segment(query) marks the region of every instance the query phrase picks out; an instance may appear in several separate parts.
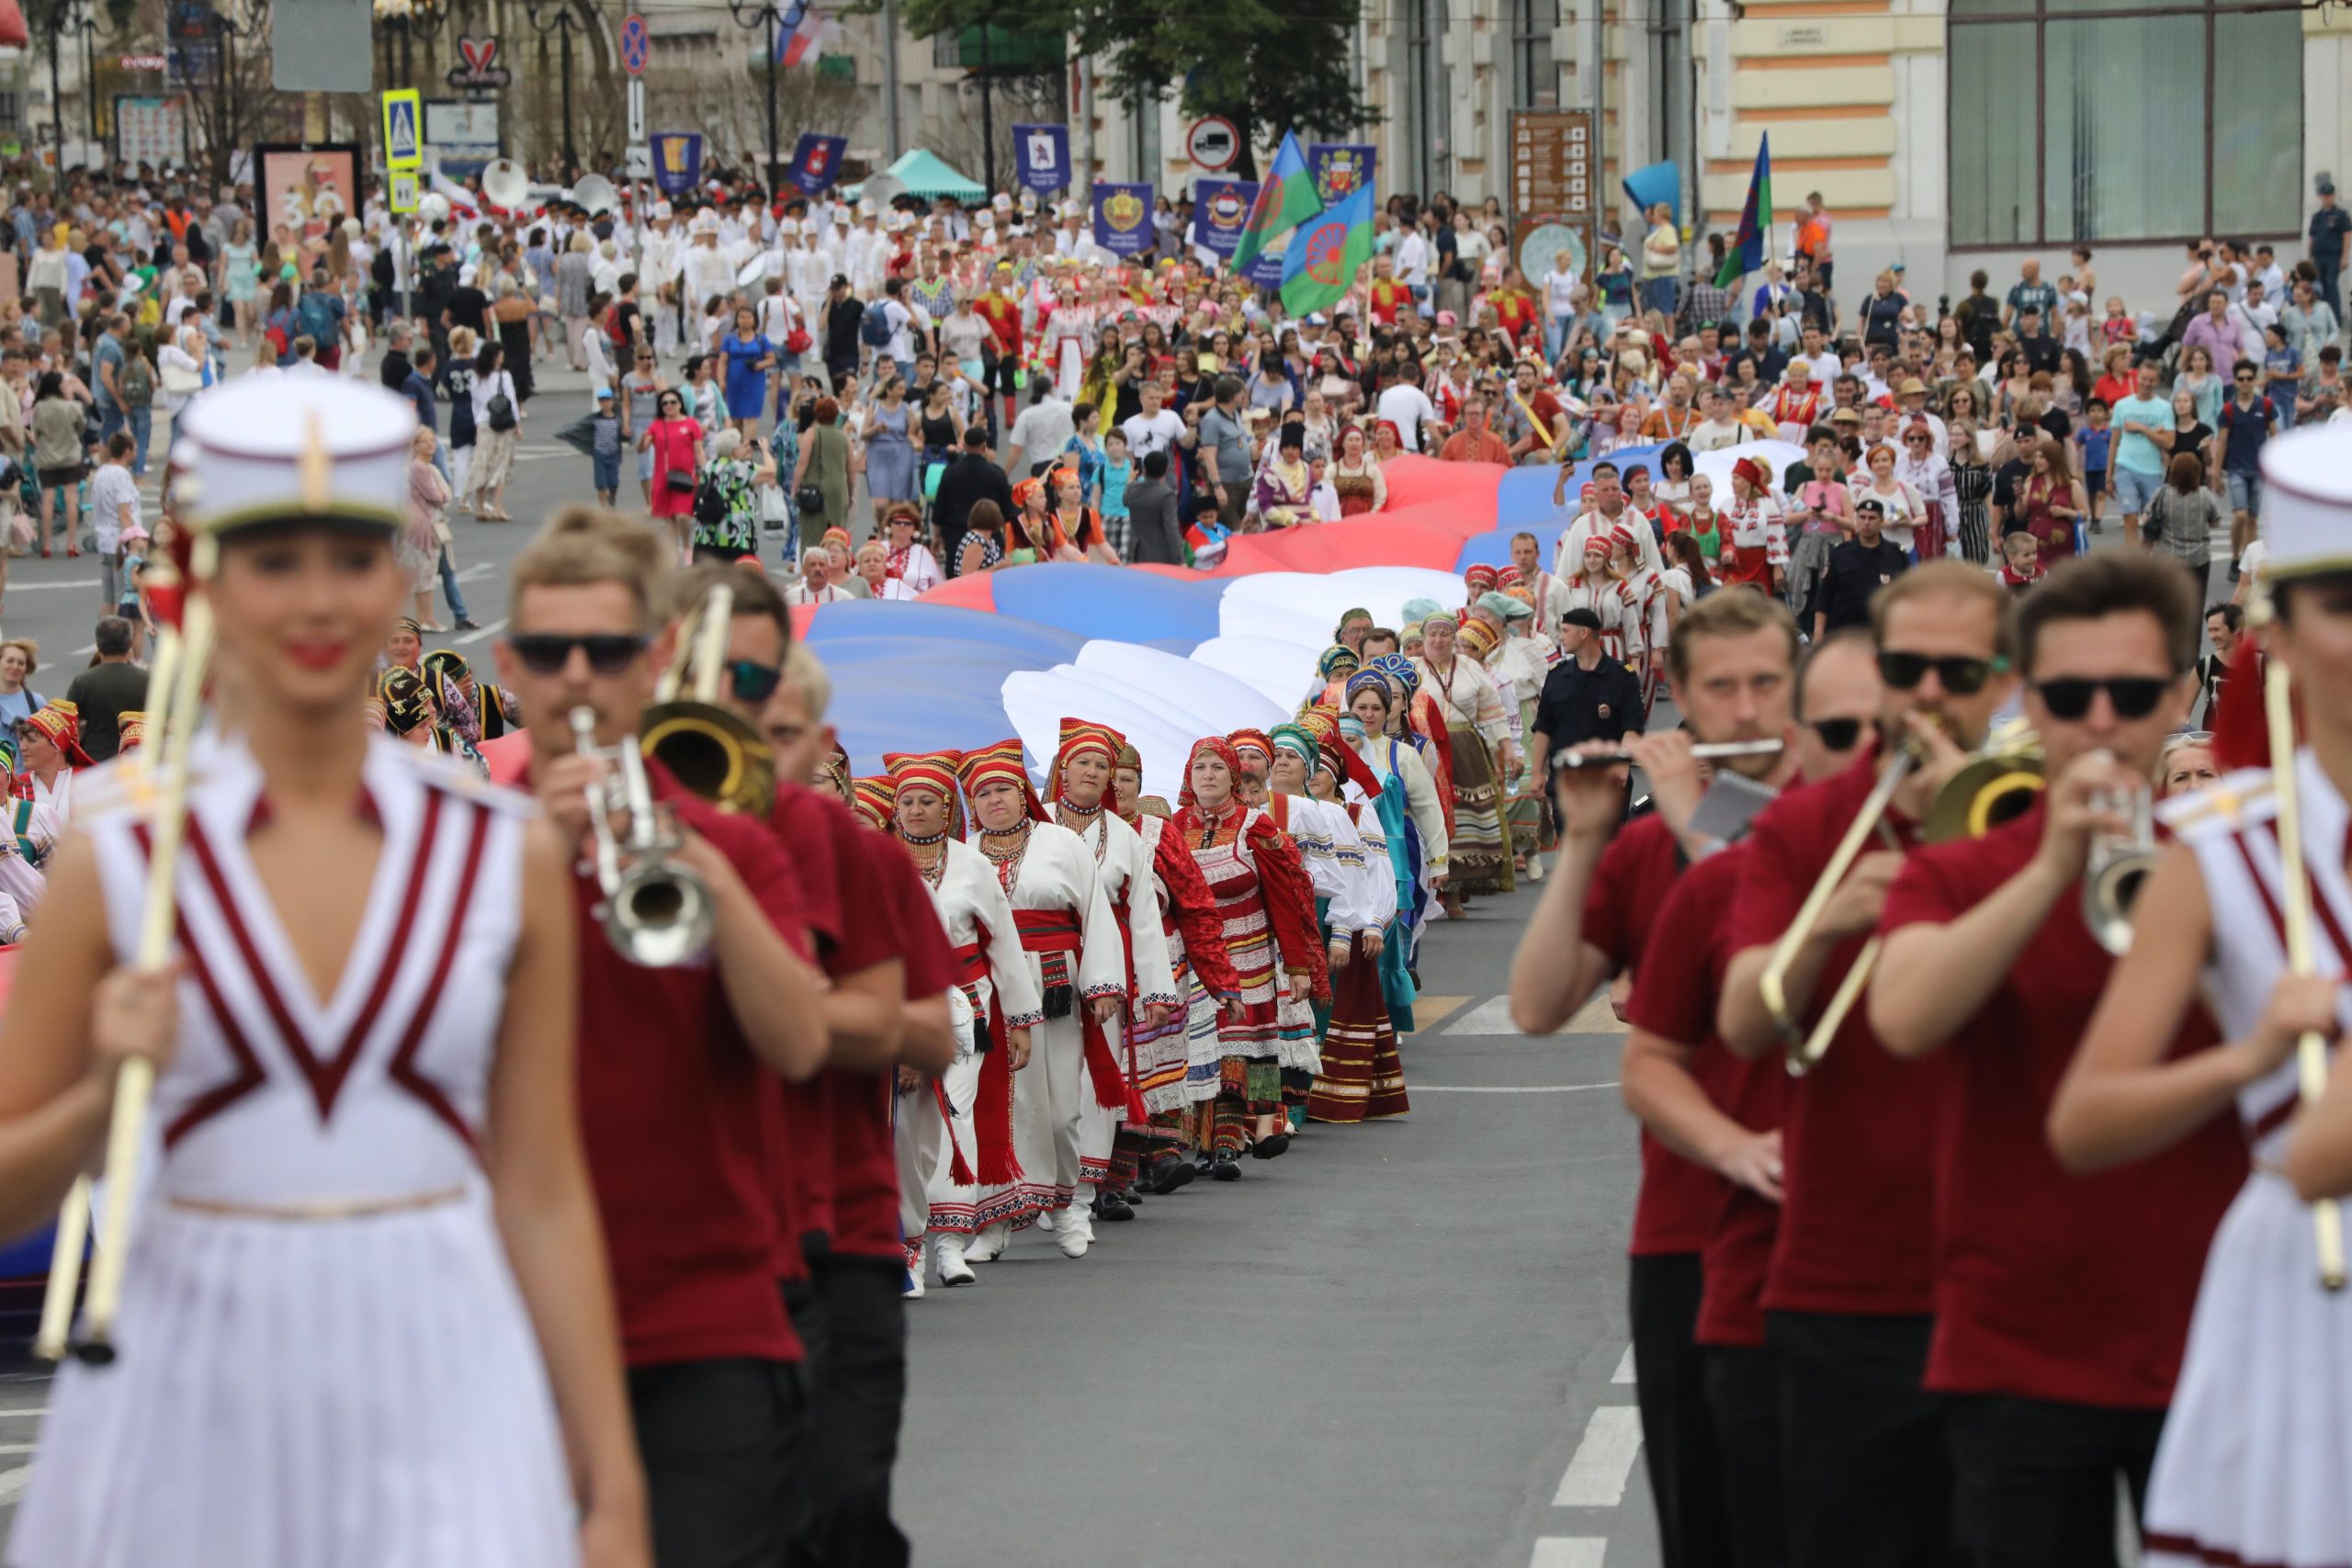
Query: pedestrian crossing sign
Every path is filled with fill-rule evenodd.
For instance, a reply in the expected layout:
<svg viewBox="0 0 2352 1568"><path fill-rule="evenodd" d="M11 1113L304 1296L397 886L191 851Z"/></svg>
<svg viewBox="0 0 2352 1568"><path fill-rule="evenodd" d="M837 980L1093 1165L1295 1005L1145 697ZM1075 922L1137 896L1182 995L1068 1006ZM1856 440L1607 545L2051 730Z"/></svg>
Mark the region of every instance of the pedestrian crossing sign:
<svg viewBox="0 0 2352 1568"><path fill-rule="evenodd" d="M384 164L388 171L417 170L424 163L424 145L421 122L421 95L416 89L387 91L382 96Z"/></svg>
<svg viewBox="0 0 2352 1568"><path fill-rule="evenodd" d="M389 208L393 213L403 214L415 211L419 204L419 175L415 170L390 171L387 185Z"/></svg>

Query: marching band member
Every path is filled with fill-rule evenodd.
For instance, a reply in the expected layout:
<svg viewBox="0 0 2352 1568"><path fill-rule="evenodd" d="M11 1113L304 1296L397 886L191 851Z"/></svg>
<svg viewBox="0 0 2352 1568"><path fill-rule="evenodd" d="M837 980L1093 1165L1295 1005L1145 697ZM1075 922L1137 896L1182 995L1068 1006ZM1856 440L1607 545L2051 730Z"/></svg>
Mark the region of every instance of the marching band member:
<svg viewBox="0 0 2352 1568"><path fill-rule="evenodd" d="M1218 1013L1237 1000L1242 987L1225 948L1223 920L1197 864L1179 838L1170 832L1167 803L1153 798L1151 812L1142 793L1140 756L1131 744L1121 743L1113 781L1122 816L1145 845L1175 987L1184 999L1180 1010L1157 1026L1130 1024L1137 1086L1147 1120L1122 1126L1113 1150L1113 1182L1165 1196L1195 1179L1199 1167L1181 1155L1193 1060L1205 1059L1204 1079L1214 1083Z"/></svg>
<svg viewBox="0 0 2352 1568"><path fill-rule="evenodd" d="M1673 937L1652 946L1625 1007L1629 1032L1621 1071L1625 1105L1666 1150L1718 1178L1701 1249L1702 1289L1693 1335L1720 1472L1718 1482L1734 1568L1778 1568L1789 1561L1781 1485L1779 1362L1766 1342L1761 1294L1782 1198L1780 1126L1788 1078L1780 1064L1741 1060L1724 1050L1714 1026L1719 988L1729 956L1722 940L1744 857L1736 842L1695 862L1677 878L1657 915L1657 927ZM1880 701L1869 637L1858 631L1831 637L1809 649L1798 670L1792 712L1799 777L1815 783L1850 764ZM1562 791L1592 790L1589 805L1565 808L1564 817L1606 816L1615 786L1583 777L1594 769L1563 775Z"/></svg>
<svg viewBox="0 0 2352 1568"><path fill-rule="evenodd" d="M1781 1358L1787 1508L1792 1564L1942 1562L1952 1488L1939 1401L1920 1388L1932 1323L1934 1075L1888 1056L1859 1008L1849 1013L1819 1063L1791 1089L1782 1128L1786 1198L1764 1295L1770 1343ZM1884 828L1905 848L1862 856L1801 949L1786 978L1786 999L1799 1027L1810 1027L1860 952L1943 774L1981 742L2010 687L2011 601L1993 579L1960 561L1918 566L1873 601L1873 632L1883 686L1879 745L1835 779L1786 792L1752 823L1726 942L1734 953L1722 987L1717 1027L1732 1052L1757 1056L1780 1041L1759 984L1770 956L1901 743L1923 748L1936 760L1896 788Z"/></svg>
<svg viewBox="0 0 2352 1568"><path fill-rule="evenodd" d="M1624 741L1648 777L1657 808L1618 828L1624 787L1602 788L1596 779L1612 769L1576 769L1555 792L1562 812L1561 855L1513 961L1510 991L1513 1021L1531 1035L1557 1031L1605 983L1635 981L1660 931L1658 915L1682 864L1709 846L1688 835L1702 783L1689 745L1785 739L1790 724L1796 630L1784 607L1758 593L1724 592L1693 603L1668 649L1666 679L1687 731ZM1671 1154L1645 1128L1640 1138L1643 1175L1632 1229L1629 1308L1639 1405L1664 1556L1673 1563L1710 1563L1729 1560L1714 1439L1693 1338L1702 1287L1699 1259L1715 1190L1711 1175ZM1786 754L1726 760L1723 768L1775 786L1792 772L1793 759Z"/></svg>
<svg viewBox="0 0 2352 1568"><path fill-rule="evenodd" d="M972 842L991 863L1011 902L1046 1014L1037 1030L1038 1068L1015 1078L1013 1106L1014 1153L1023 1172L1012 1210L990 1224L966 1253L967 1261L988 1261L1002 1253L1012 1233L1047 1213L1064 1256L1082 1258L1092 1241L1091 1215L1072 1201L1081 1176L1084 1101L1115 1109L1125 1102L1125 1081L1104 1031L1121 1014L1127 990L1125 953L1091 852L1077 835L1048 819L1023 768L1020 741L1011 739L964 755L956 770L974 818Z"/></svg>
<svg viewBox="0 0 2352 1568"><path fill-rule="evenodd" d="M1942 1397L1955 1476L1955 1533L1972 1562L2114 1562L2116 1479L2143 1496L2211 1234L2246 1172L2237 1132L2218 1117L2159 1156L2096 1176L2074 1178L2060 1168L2043 1134L2051 1101L2114 965L2085 920L2081 886L2093 838L2120 829L2119 802L2143 792L2162 744L2193 701L2199 606L2177 569L2148 557L2116 552L2068 562L2019 604L2017 637L2025 718L2040 740L2052 785L2033 808L1979 839L1929 846L1910 856L1889 893L1880 928L1885 945L1870 986L1870 1024L1896 1058L1947 1054L1936 1178L1936 1314L1925 1387ZM2200 1014L2179 1043L2194 1050L2212 1043Z"/></svg>
<svg viewBox="0 0 2352 1568"><path fill-rule="evenodd" d="M2340 1226L2341 1211L2312 1211L2302 1201L2344 1193L2342 1056L2319 1103L2298 1119L2298 1038L2339 1036L2348 1021L2343 977L2352 959L2352 895L2343 860L2352 776L2352 581L2342 547L2351 510L2341 434L2332 429L2278 439L2265 451L2264 577L2275 612L2266 653L2290 672L2305 728L2292 789L2311 901L2314 976L2290 976L2285 959L2282 795L2271 773L2248 768L2165 807L2175 840L2133 904L2133 943L2117 966L2048 1119L2052 1145L2069 1170L2094 1171L2199 1139L2215 1114L2235 1103L2254 1163L2213 1237L2146 1498L2145 1562L2167 1567L2239 1561L2303 1568L2352 1559L2352 1526L2341 1483L2347 1458L2340 1419L2352 1296L2320 1286L2317 1224ZM2224 1043L2180 1055L2174 1045L2201 998L2209 998Z"/></svg>
<svg viewBox="0 0 2352 1568"><path fill-rule="evenodd" d="M202 585L217 626L220 728L198 738L176 886L182 953L167 973L133 969L149 868L148 784L125 763L91 778L0 1025L0 1169L10 1235L45 1221L103 1144L118 1064L136 1055L154 1062L158 1156L131 1243L111 1366L66 1365L57 1376L10 1558L62 1567L125 1563L649 1565L643 1474L630 1443L608 1275L579 1138L572 1060L577 936L563 843L521 800L413 757L356 722L383 636L409 594L391 545L402 525L413 412L392 394L344 378L232 385L190 406L179 430L203 486L183 515L218 540L218 565Z"/></svg>
<svg viewBox="0 0 2352 1568"><path fill-rule="evenodd" d="M1111 1180L1114 1142L1121 1126L1148 1121L1133 1040L1136 1031L1164 1028L1180 1001L1162 924L1148 905L1138 920L1134 901L1148 886L1150 864L1143 840L1118 813L1113 776L1125 738L1108 728L1065 717L1060 724L1060 745L1052 767L1049 801L1058 825L1075 833L1094 861L1098 883L1119 930L1131 1003L1117 1047L1122 1104L1108 1105L1101 1093L1080 1096L1080 1183L1096 1190L1088 1206L1096 1217L1115 1221L1134 1218L1134 1209L1121 1196L1123 1186Z"/></svg>
<svg viewBox="0 0 2352 1568"><path fill-rule="evenodd" d="M647 763L650 787L678 843L667 854L707 886L717 913L707 956L668 967L648 967L613 951L596 910L607 895L586 855L572 878L579 940L591 955L581 968L579 1084L585 1145L611 1251L638 1440L646 1466L657 1558L664 1562L753 1562L781 1554L784 1493L806 1437L798 1341L774 1281L774 1240L781 1217L770 1193L770 1137L761 1102L770 1077L804 1081L820 1067L827 1047L817 972L794 949L805 938L793 868L771 832L689 795L658 763ZM589 789L603 787L606 759L578 750L565 716L587 708L599 749L638 744L634 732L673 649L660 618L668 577L663 547L638 523L596 508L559 511L511 567L512 609L498 660L502 675L532 716L529 784L568 844L590 840ZM650 1137L663 1156L647 1160Z"/></svg>

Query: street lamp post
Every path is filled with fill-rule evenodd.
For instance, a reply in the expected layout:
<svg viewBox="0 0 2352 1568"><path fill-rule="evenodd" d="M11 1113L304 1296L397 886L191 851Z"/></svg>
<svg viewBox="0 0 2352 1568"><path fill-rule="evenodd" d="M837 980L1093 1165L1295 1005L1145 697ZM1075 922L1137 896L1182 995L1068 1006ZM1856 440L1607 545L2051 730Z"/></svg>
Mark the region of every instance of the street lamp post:
<svg viewBox="0 0 2352 1568"><path fill-rule="evenodd" d="M246 0L242 22L216 5L207 11L207 25L213 45L211 55L215 128L210 141L216 181L226 181L230 166L231 144L239 129L230 98L236 73L234 45L239 38L252 39L259 35L266 24L267 0Z"/></svg>
<svg viewBox="0 0 2352 1568"><path fill-rule="evenodd" d="M47 49L52 114L52 132L55 146L53 173L55 188L62 193L65 181L65 168L62 84L60 59L62 38L68 31L79 30L89 21L78 0L57 0L48 17ZM85 34L85 91L95 104L95 84L88 80Z"/></svg>
<svg viewBox="0 0 2352 1568"><path fill-rule="evenodd" d="M98 87L95 73L93 40L98 27L96 20L85 8L72 24L81 36L84 69L84 84L88 122L88 144L85 148L85 159L90 152L101 146L99 129Z"/></svg>
<svg viewBox="0 0 2352 1568"><path fill-rule="evenodd" d="M761 183L763 190L773 189L779 160L777 91L780 31L787 22L796 27L806 7L805 0L792 0L789 16L773 0L762 0L756 6L745 4L745 0L729 0L729 8L735 23L743 28L765 28L765 99L767 158Z"/></svg>
<svg viewBox="0 0 2352 1568"><path fill-rule="evenodd" d="M541 35L559 34L560 41L561 111L563 133L564 181L567 185L577 176L578 165L572 112L572 33L585 29L571 9L571 0L557 0L546 20L542 20L542 0L526 0L526 15L532 28Z"/></svg>

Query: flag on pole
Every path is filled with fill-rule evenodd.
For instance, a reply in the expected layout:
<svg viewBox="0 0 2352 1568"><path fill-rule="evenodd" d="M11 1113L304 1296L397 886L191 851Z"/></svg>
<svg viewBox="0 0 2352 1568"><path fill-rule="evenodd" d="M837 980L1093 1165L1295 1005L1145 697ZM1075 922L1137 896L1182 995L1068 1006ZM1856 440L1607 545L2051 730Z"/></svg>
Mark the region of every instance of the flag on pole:
<svg viewBox="0 0 2352 1568"><path fill-rule="evenodd" d="M1713 281L1717 288L1727 288L1746 274L1761 270L1768 256L1772 212L1768 132L1759 140L1759 149L1736 234L1726 250L1724 260Z"/></svg>
<svg viewBox="0 0 2352 1568"><path fill-rule="evenodd" d="M1285 132L1278 152L1261 183L1230 264L1234 272L1240 273L1275 239L1313 216L1321 209L1306 160L1294 132Z"/></svg>
<svg viewBox="0 0 2352 1568"><path fill-rule="evenodd" d="M782 14L777 35L775 63L789 67L810 62L817 52L830 21L823 11L803 0L797 0Z"/></svg>
<svg viewBox="0 0 2352 1568"><path fill-rule="evenodd" d="M1294 318L1329 309L1346 295L1360 267L1372 256L1374 248L1373 230L1374 209L1372 190L1363 186L1344 200L1299 226L1292 234L1285 254L1281 293L1285 309Z"/></svg>

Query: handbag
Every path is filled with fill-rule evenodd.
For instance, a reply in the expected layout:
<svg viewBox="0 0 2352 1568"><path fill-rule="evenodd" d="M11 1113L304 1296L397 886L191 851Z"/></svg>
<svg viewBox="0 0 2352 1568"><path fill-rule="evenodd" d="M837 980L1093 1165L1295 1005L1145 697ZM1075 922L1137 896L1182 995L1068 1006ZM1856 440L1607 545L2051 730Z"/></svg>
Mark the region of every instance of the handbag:
<svg viewBox="0 0 2352 1568"><path fill-rule="evenodd" d="M793 496L793 504L797 511L805 514L822 514L825 509L825 497L820 486L812 481L797 486Z"/></svg>
<svg viewBox="0 0 2352 1568"><path fill-rule="evenodd" d="M785 343L786 353L795 355L802 355L813 344L811 335L805 327L796 324L787 334Z"/></svg>
<svg viewBox="0 0 2352 1568"><path fill-rule="evenodd" d="M667 492L690 494L697 489L697 480L692 471L672 468L664 473L663 487Z"/></svg>
<svg viewBox="0 0 2352 1568"><path fill-rule="evenodd" d="M174 364L165 364L160 368L159 386L167 396L186 397L201 389L204 384L202 373Z"/></svg>
<svg viewBox="0 0 2352 1568"><path fill-rule="evenodd" d="M515 430L518 423L513 402L505 392L494 393L485 407L488 427L492 433L504 433Z"/></svg>

